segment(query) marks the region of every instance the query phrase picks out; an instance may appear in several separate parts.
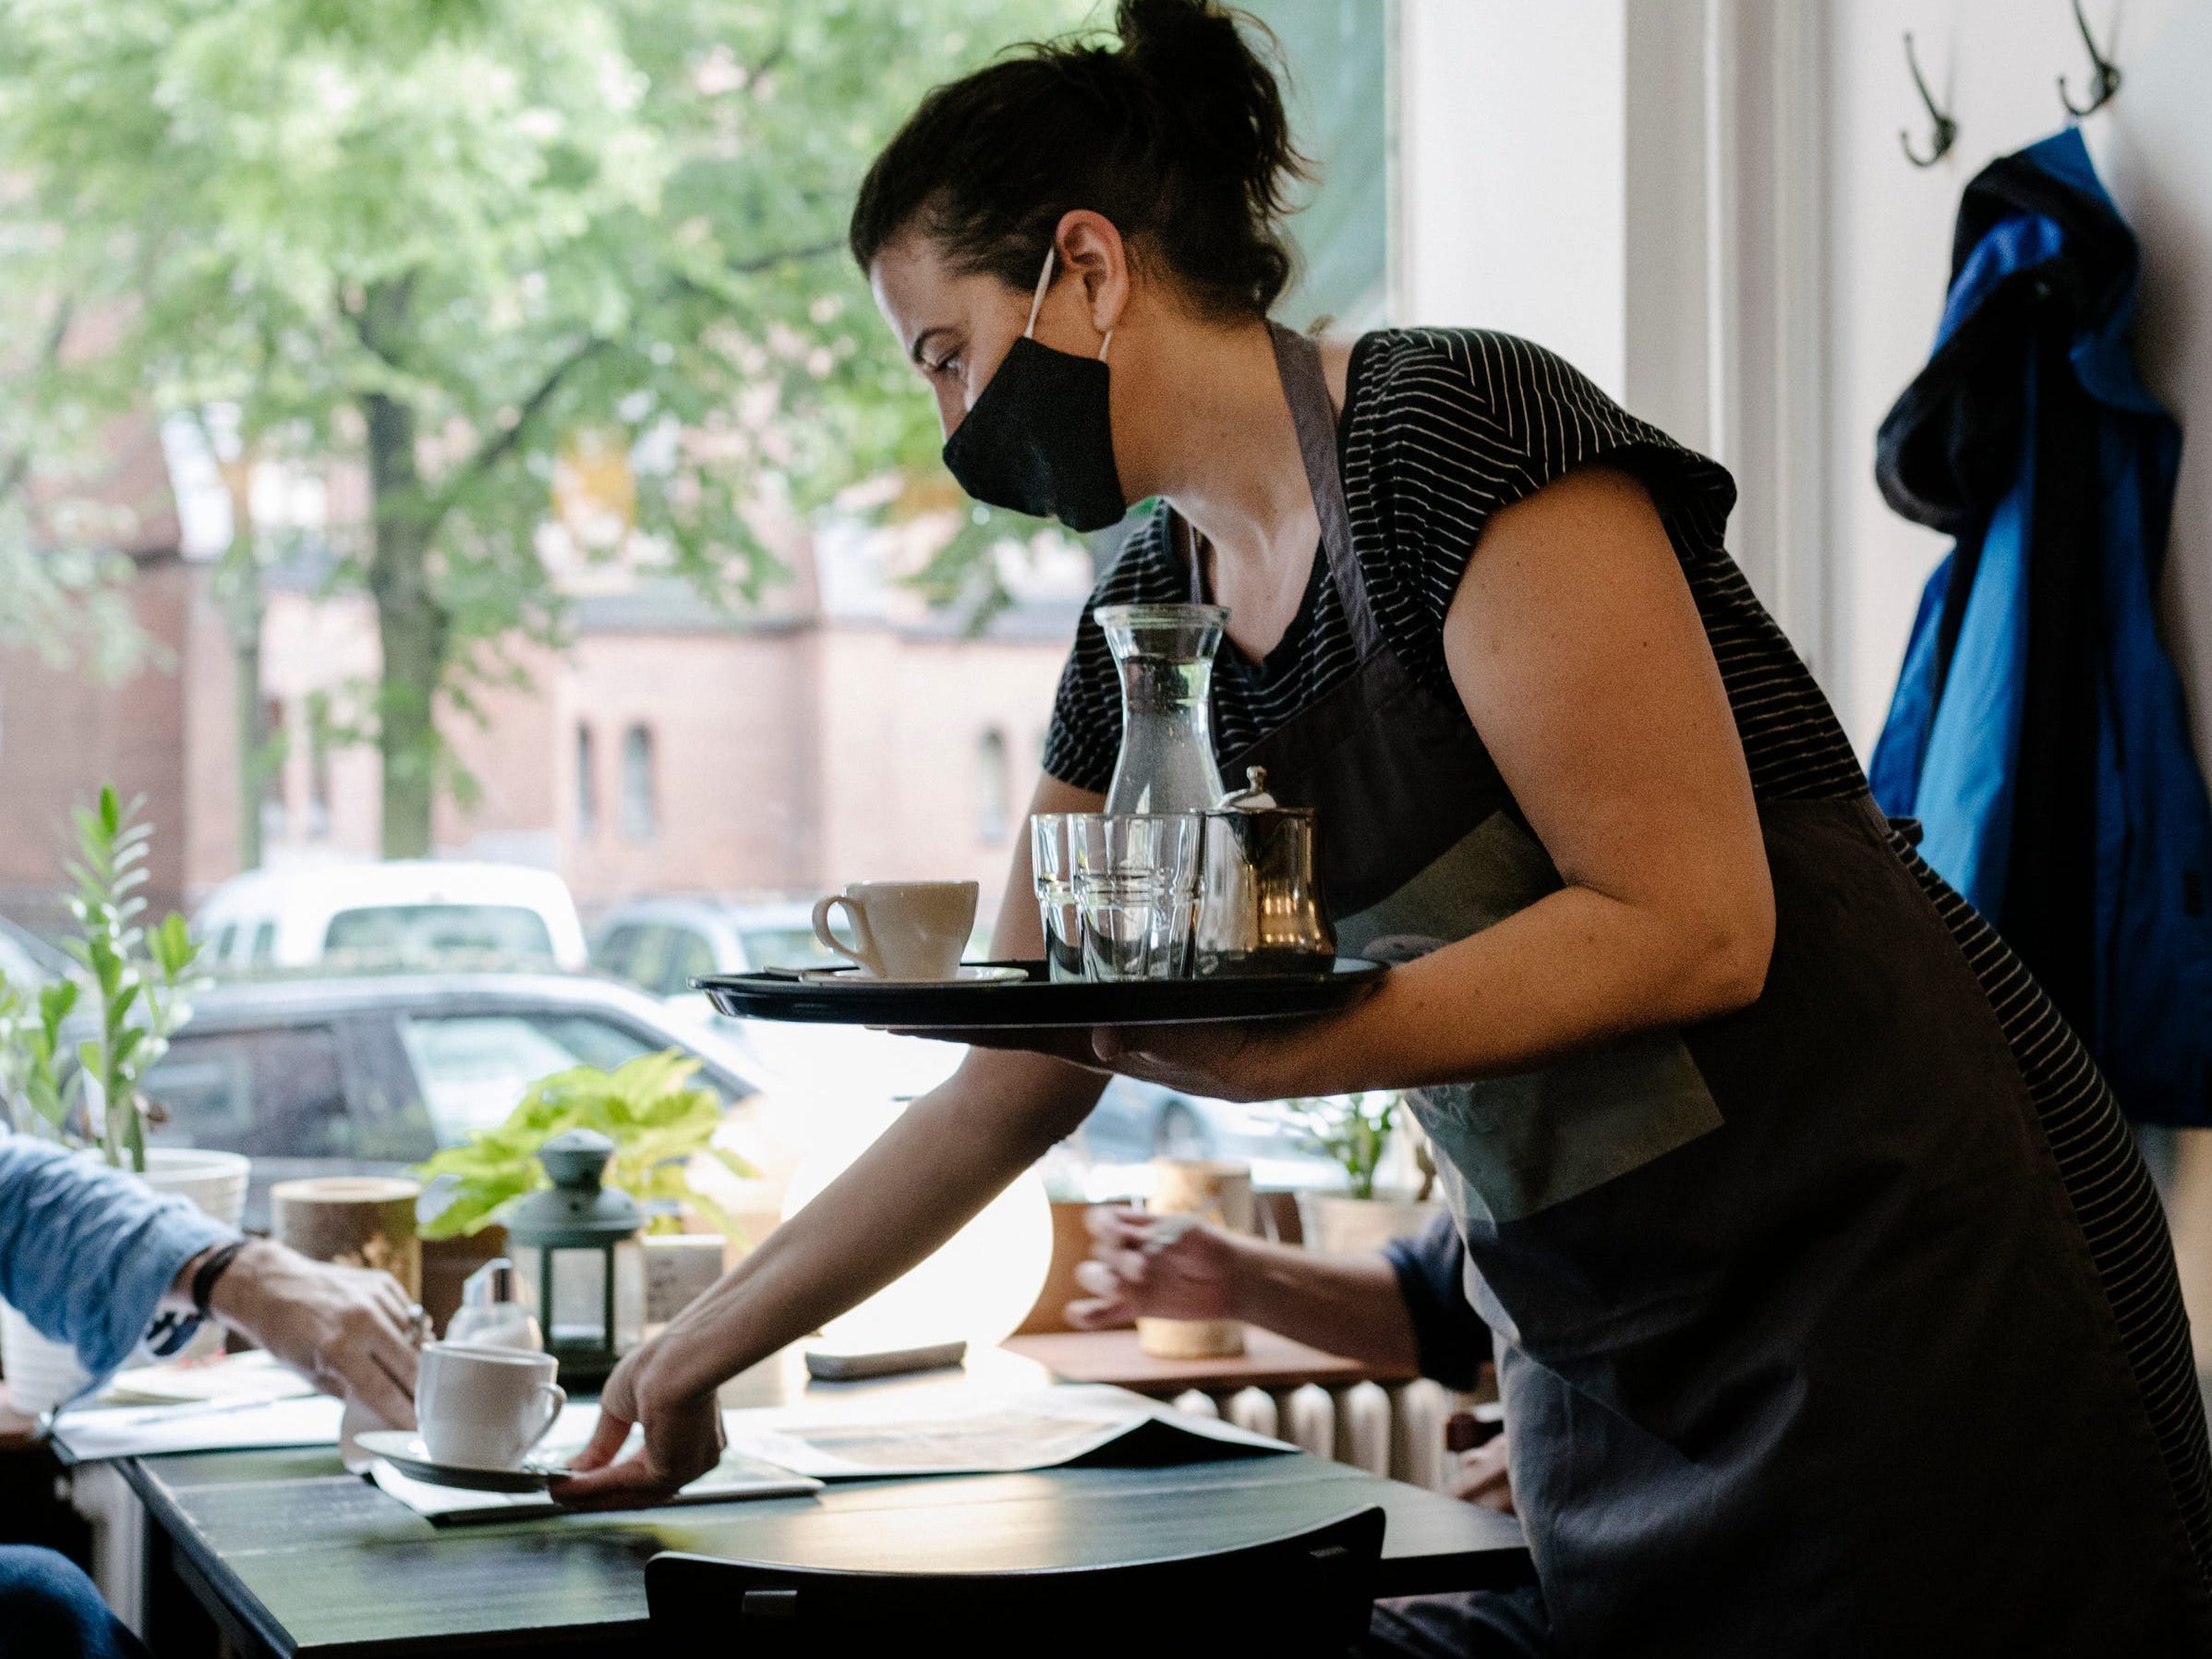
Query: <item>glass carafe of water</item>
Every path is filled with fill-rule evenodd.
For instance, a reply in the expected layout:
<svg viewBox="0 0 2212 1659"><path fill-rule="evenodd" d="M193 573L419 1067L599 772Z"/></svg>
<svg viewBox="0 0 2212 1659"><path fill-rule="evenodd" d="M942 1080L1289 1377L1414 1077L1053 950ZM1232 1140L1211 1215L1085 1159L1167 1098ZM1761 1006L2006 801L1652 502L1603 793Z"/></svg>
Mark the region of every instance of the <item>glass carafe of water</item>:
<svg viewBox="0 0 2212 1659"><path fill-rule="evenodd" d="M1215 805L1221 793L1210 727L1209 695L1211 673L1227 614L1224 607L1194 604L1139 604L1102 607L1094 612L1120 672L1123 720L1121 747L1104 808L1108 814L1204 811Z"/></svg>

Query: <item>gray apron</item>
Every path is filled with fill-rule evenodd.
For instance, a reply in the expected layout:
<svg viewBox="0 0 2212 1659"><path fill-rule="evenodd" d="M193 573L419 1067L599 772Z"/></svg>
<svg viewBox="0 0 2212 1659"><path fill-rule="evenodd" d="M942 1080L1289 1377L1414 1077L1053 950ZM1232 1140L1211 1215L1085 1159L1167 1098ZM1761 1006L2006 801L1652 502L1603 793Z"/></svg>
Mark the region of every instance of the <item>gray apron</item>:
<svg viewBox="0 0 2212 1659"><path fill-rule="evenodd" d="M1497 1336L1517 1491L1557 1651L1576 1654L2159 1654L2200 1651L2203 1588L2105 1297L2000 1022L1959 948L1864 797L1760 804L1778 927L1765 991L1749 1009L1692 1027L1608 1043L1527 1075L1427 1090L1413 1096L1468 1246L1469 1297ZM1326 889L1344 951L1401 962L1481 929L1562 886L1461 706L1420 685L1380 636L1353 552L1327 385L1312 344L1277 328L1276 353L1323 530L1323 552L1361 660L1325 696L1221 768L1226 779L1261 763L1278 799L1320 809Z"/></svg>

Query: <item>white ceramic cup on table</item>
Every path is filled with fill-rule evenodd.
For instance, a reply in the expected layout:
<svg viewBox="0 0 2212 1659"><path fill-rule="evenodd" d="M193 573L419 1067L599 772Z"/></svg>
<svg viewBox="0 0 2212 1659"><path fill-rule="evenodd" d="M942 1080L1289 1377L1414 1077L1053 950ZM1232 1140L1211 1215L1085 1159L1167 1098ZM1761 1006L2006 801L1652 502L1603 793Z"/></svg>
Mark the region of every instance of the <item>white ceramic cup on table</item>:
<svg viewBox="0 0 2212 1659"><path fill-rule="evenodd" d="M976 880L864 881L816 901L812 918L814 932L826 949L856 963L866 976L889 980L949 980L958 976L962 954L973 930L980 888ZM841 909L852 933L852 944L837 937L831 919Z"/></svg>
<svg viewBox="0 0 2212 1659"><path fill-rule="evenodd" d="M482 1469L514 1469L552 1427L567 1399L556 1383L557 1361L550 1355L528 1350L437 1343L427 1346L420 1353L416 1399L418 1432L433 1462Z"/></svg>

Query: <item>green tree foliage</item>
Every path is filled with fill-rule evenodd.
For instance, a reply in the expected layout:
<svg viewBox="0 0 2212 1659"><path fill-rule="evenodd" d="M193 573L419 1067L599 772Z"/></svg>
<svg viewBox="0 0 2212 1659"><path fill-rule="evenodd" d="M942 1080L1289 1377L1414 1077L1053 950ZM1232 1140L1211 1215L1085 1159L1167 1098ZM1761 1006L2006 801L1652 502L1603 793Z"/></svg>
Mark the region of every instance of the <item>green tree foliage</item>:
<svg viewBox="0 0 2212 1659"><path fill-rule="evenodd" d="M503 1124L470 1133L464 1144L441 1151L414 1172L447 1195L446 1205L422 1229L429 1239L476 1233L497 1219L514 1201L550 1184L537 1156L550 1139L574 1128L594 1129L615 1143L605 1184L631 1193L654 1213L649 1230L676 1230L678 1207L689 1206L728 1236L742 1237L736 1224L711 1198L690 1184L686 1169L693 1156L705 1154L742 1179L757 1172L729 1150L710 1144L723 1116L723 1102L713 1090L691 1084L700 1061L672 1049L638 1057L611 1071L576 1066L537 1082Z"/></svg>
<svg viewBox="0 0 2212 1659"><path fill-rule="evenodd" d="M634 539L718 601L741 604L780 574L756 529L764 509L816 507L860 479L935 468L936 424L841 250L844 218L865 161L927 87L980 61L1004 42L1069 27L1087 9L1069 0L6 0L0 14L0 166L13 222L35 228L0 243L0 282L10 294L59 295L102 324L66 362L71 396L172 410L231 403L250 453L359 463L370 503L340 572L375 601L384 668L359 728L382 752L386 853L427 852L433 794L451 776L434 717L502 668L499 645L519 635L558 639L562 609L538 541L563 445L598 442L627 454L635 487Z"/></svg>

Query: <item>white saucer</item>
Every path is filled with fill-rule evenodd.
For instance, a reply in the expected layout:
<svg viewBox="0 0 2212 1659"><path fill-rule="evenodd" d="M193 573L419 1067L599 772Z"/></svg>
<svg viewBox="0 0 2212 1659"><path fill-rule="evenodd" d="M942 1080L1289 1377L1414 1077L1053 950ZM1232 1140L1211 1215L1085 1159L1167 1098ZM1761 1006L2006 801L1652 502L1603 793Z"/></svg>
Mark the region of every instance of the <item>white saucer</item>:
<svg viewBox="0 0 2212 1659"><path fill-rule="evenodd" d="M436 1484L481 1491L505 1493L534 1493L546 1491L550 1481L569 1472L564 1465L526 1456L520 1466L498 1468L442 1463L432 1459L419 1434L403 1430L375 1430L360 1433L355 1440L361 1449L382 1459L411 1478Z"/></svg>
<svg viewBox="0 0 2212 1659"><path fill-rule="evenodd" d="M857 968L821 968L803 970L797 975L804 983L901 987L968 984L1010 983L1029 977L1023 967L1009 965L962 965L953 976L946 978L892 978L873 976Z"/></svg>

